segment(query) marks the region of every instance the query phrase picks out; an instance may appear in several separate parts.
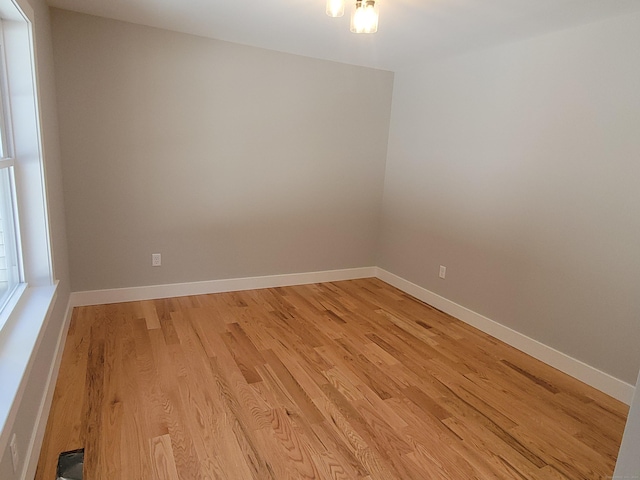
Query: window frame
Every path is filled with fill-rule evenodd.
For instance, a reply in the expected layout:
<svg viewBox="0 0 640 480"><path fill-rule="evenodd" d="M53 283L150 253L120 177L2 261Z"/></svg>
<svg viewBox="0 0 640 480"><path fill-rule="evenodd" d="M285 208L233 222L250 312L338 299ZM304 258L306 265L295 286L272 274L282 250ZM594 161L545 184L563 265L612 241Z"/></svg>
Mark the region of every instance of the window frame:
<svg viewBox="0 0 640 480"><path fill-rule="evenodd" d="M54 283L54 270L51 252L45 173L45 160L41 135L41 116L33 26L34 12L26 0L0 0L0 15L5 71L4 108L11 116L11 122L5 121L10 151L13 161L13 174L16 218L16 247L18 251L20 278L29 287L49 286Z"/></svg>
<svg viewBox="0 0 640 480"><path fill-rule="evenodd" d="M42 139L40 99L34 11L27 0L0 0L0 17L3 23L2 35L5 52L7 94L5 98L11 110L12 148L17 217L20 221L18 246L21 250L23 282L16 289L0 315L0 363L0 452L6 451L16 418L29 384L30 375L40 345L48 329L58 293L58 283L55 279L53 259L51 252L45 168L46 162ZM31 456L39 451L40 436L45 433L38 428L32 435L28 446L24 446L18 473L20 479L35 473ZM47 385L51 382L57 370L55 361L48 374ZM47 397L44 397L39 416L45 411ZM57 342L63 342L62 331ZM36 418L36 426L42 419Z"/></svg>
<svg viewBox="0 0 640 480"><path fill-rule="evenodd" d="M13 126L11 112L11 103L9 94L7 68L5 58L4 21L0 17L0 176L6 171L7 192L5 192L7 205L0 205L7 223L11 224L3 233L5 237L4 247L5 251L6 268L10 279L7 291L0 296L0 331L8 319L15 305L26 287L23 268L19 218L17 209L18 201L16 194L15 169L15 157L13 145ZM0 182L6 179L0 178Z"/></svg>

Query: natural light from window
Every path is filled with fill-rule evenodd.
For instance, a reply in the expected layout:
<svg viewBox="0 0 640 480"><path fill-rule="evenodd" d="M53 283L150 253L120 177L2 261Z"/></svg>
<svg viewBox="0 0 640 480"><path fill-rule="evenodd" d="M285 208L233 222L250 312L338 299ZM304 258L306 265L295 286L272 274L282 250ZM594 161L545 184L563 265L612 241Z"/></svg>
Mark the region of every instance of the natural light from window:
<svg viewBox="0 0 640 480"><path fill-rule="evenodd" d="M18 231L15 195L14 168L14 160L12 142L11 118L9 106L4 48L4 37L1 22L0 25L0 312L4 309L9 299L21 281L20 262L18 251L18 240L16 236Z"/></svg>

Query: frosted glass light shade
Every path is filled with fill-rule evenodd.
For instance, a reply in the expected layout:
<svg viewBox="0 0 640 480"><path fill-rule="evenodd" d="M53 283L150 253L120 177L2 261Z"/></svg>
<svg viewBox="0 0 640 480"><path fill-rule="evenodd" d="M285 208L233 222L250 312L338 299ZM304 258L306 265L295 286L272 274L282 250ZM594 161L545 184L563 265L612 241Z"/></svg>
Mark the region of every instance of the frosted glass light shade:
<svg viewBox="0 0 640 480"><path fill-rule="evenodd" d="M345 0L327 0L326 7L326 12L328 16L333 17L341 17L344 15L345 5Z"/></svg>
<svg viewBox="0 0 640 480"><path fill-rule="evenodd" d="M377 6L374 0L358 0L351 16L351 22L350 26L351 32L358 33L373 33L377 32L379 15Z"/></svg>

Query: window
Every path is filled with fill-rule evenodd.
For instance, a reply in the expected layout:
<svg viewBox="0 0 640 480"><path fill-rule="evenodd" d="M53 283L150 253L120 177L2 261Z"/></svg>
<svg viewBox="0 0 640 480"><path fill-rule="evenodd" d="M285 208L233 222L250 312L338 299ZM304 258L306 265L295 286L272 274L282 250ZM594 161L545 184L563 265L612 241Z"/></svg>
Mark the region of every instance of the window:
<svg viewBox="0 0 640 480"><path fill-rule="evenodd" d="M48 209L45 180L45 159L41 141L39 98L37 84L34 39L34 12L27 0L0 0L0 50L4 56L0 65L0 219L2 244L0 248L0 296L2 300L0 315L0 452L7 451L16 416L32 384L27 377L37 358L38 345L48 331L47 325L56 304L57 284L54 280L53 265L49 242ZM36 468L29 455L38 455L38 439L34 432L29 445L24 445L22 470L16 474L16 478L34 478ZM55 375L55 361L50 367L47 385ZM41 401L29 396L29 402Z"/></svg>
<svg viewBox="0 0 640 480"><path fill-rule="evenodd" d="M0 0L0 333L14 308L29 289L54 285L53 265L50 252L43 151L41 145L39 100L37 88L35 54L33 36L33 11L26 0Z"/></svg>
<svg viewBox="0 0 640 480"><path fill-rule="evenodd" d="M22 276L17 234L19 230L17 223L14 172L14 160L12 142L11 118L8 97L7 83L2 22L0 22L0 312L4 309L16 288L23 280Z"/></svg>

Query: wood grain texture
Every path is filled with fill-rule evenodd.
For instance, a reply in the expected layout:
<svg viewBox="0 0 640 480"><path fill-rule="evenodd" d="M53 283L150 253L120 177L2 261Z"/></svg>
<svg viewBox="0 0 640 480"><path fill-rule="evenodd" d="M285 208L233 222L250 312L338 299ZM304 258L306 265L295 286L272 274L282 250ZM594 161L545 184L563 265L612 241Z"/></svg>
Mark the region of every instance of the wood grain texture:
<svg viewBox="0 0 640 480"><path fill-rule="evenodd" d="M390 479L519 479L607 479L612 475L628 409L623 404L374 278L341 282L76 308L73 314L36 476L36 480L54 479L57 456L63 451L84 447L86 480L206 479L272 480L301 479L361 480Z"/></svg>

